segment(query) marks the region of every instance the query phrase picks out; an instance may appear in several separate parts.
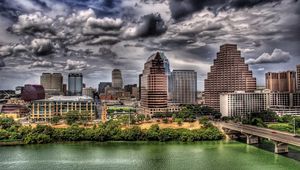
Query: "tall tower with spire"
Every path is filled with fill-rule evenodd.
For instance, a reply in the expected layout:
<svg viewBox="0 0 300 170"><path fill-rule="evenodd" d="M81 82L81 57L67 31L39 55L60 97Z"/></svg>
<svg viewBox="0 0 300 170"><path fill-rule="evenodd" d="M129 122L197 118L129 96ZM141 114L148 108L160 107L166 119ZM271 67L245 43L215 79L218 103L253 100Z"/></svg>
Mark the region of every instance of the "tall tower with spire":
<svg viewBox="0 0 300 170"><path fill-rule="evenodd" d="M166 112L167 110L167 106L168 102L167 93L168 89L167 82L167 76L165 72L164 59L160 52L156 52L158 53L154 54L148 58L147 62L144 64L144 68L143 73L141 77L141 105L143 109L145 114L151 114L161 112Z"/></svg>

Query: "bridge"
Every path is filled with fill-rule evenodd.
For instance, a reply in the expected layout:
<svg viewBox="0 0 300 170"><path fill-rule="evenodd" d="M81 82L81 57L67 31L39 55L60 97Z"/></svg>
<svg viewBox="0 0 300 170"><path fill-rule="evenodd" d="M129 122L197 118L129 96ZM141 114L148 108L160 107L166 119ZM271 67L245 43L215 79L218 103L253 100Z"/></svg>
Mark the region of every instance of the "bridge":
<svg viewBox="0 0 300 170"><path fill-rule="evenodd" d="M232 137L236 136L243 135L247 137L247 144L255 144L259 143L259 138L264 138L270 140L274 142L275 146L274 152L277 153L287 153L288 151L288 145L292 145L300 147L300 139L299 137L295 137L293 134L285 132L270 129L264 128L248 125L239 124L235 123L215 122L215 125L223 129L225 133Z"/></svg>

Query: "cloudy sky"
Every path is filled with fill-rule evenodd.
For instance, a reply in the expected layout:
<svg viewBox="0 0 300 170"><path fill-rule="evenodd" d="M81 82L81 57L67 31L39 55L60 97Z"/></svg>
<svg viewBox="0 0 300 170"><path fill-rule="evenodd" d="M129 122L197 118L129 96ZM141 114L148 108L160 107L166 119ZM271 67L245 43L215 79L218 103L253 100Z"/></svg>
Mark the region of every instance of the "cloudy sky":
<svg viewBox="0 0 300 170"><path fill-rule="evenodd" d="M19 85L39 83L39 77L42 72L62 72L65 76L70 72L82 72L87 86L96 87L100 81L110 81L112 68L118 68L122 70L125 84L138 83L138 74L142 71L144 62L153 53L157 51L163 51L170 60L171 69L195 69L198 73L198 89L203 90L204 79L209 71L220 45L226 43L237 43L245 60L249 65L258 81L258 85L264 85L264 73L270 71L295 70L296 65L300 63L300 3L296 0L0 0L0 89L13 89Z"/></svg>

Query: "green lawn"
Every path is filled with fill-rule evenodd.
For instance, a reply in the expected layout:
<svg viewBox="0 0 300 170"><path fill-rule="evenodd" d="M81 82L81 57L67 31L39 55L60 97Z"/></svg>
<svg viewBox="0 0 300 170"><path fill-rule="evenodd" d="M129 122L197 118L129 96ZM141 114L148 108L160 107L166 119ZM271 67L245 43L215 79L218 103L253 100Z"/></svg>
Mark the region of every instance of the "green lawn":
<svg viewBox="0 0 300 170"><path fill-rule="evenodd" d="M285 131L288 132L293 133L293 126L288 123L270 123L272 124L267 124L268 128L281 131ZM297 129L296 131L299 135L300 133L300 129Z"/></svg>

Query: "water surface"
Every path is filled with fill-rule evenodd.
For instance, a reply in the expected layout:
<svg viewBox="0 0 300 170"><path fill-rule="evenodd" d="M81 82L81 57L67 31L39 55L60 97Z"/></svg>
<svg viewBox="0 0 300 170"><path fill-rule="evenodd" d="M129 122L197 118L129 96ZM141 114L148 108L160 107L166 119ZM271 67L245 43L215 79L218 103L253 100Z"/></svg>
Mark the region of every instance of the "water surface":
<svg viewBox="0 0 300 170"><path fill-rule="evenodd" d="M0 147L0 169L3 170L9 169L14 170L23 169L38 170L65 169L69 170L82 169L102 169L108 170L112 169L121 170L131 170L140 169L147 170L190 169L200 169L204 170L208 169L219 170L239 170L243 169L248 170L300 170L300 162L296 160L281 155L273 154L272 152L242 143L236 142L228 142L220 141L217 142L181 143L136 142L129 142L85 143L72 143L56 144L34 145Z"/></svg>

